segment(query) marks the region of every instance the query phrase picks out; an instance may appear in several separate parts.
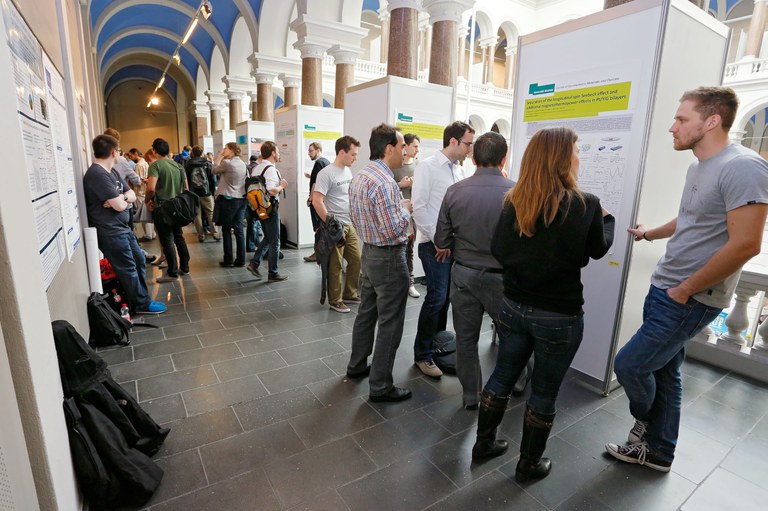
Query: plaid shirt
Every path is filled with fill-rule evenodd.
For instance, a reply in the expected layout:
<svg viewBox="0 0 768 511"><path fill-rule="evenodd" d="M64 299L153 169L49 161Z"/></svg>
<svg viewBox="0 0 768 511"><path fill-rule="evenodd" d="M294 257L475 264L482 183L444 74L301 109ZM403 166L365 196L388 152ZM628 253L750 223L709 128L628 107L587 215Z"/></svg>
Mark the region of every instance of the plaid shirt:
<svg viewBox="0 0 768 511"><path fill-rule="evenodd" d="M406 243L410 217L408 211L400 206L400 197L399 188L393 177L393 173L382 160L374 160L354 176L349 186L350 210L351 220L358 234L362 239L364 243L377 246L391 246Z"/></svg>

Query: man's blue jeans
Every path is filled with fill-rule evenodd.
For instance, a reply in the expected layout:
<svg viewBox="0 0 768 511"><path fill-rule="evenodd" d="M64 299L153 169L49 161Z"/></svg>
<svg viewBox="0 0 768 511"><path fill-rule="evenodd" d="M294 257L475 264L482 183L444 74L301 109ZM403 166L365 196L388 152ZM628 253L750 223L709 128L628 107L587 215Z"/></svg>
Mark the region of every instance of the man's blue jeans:
<svg viewBox="0 0 768 511"><path fill-rule="evenodd" d="M661 459L672 463L678 436L682 396L682 383L680 369L685 357L684 345L718 316L722 309L707 306L691 298L686 304L680 304L669 297L666 290L651 286L643 307L643 325L616 356L614 370L630 402L630 412L635 419L649 422L644 437L652 452Z"/></svg>
<svg viewBox="0 0 768 511"><path fill-rule="evenodd" d="M418 244L418 255L421 260L425 274L427 291L418 319L416 336L414 344L414 362L433 361L433 343L436 333L446 330L448 308L450 304L449 297L452 258L450 257L441 262L435 260L436 250L432 241Z"/></svg>
<svg viewBox="0 0 768 511"><path fill-rule="evenodd" d="M509 396L519 376L529 360L531 353L535 353L535 361L531 383L531 395L527 403L536 413L544 415L554 414L556 409L555 405L560 386L582 341L583 331L583 316L558 313L529 306L510 299L505 296L501 306L497 327L499 336L499 344L495 369L484 388L498 396Z"/></svg>
<svg viewBox="0 0 768 511"><path fill-rule="evenodd" d="M246 208L247 218L246 239L247 247L247 251L251 252L255 251L263 236L260 220L250 208Z"/></svg>
<svg viewBox="0 0 768 511"><path fill-rule="evenodd" d="M135 236L132 231L117 235L111 236L100 235L97 230L99 248L112 266L124 290L126 302L129 306L132 312L147 310L151 300L148 294L146 279L146 264L144 254L139 246Z"/></svg>
<svg viewBox="0 0 768 511"><path fill-rule="evenodd" d="M269 218L265 220L261 220L261 225L264 236L254 253L251 264L257 268L259 267L263 253L267 250L268 256L268 267L269 275L278 275L278 262L280 243L280 222L279 215L276 208L275 208Z"/></svg>

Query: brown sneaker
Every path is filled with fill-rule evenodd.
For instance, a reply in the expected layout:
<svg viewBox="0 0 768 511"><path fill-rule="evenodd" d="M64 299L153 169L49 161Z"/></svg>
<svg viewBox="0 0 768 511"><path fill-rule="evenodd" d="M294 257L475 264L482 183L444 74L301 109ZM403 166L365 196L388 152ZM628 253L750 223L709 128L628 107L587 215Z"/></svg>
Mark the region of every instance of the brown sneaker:
<svg viewBox="0 0 768 511"><path fill-rule="evenodd" d="M288 279L288 276L284 276L279 274L270 274L268 277L268 282L279 282L284 281Z"/></svg>
<svg viewBox="0 0 768 511"><path fill-rule="evenodd" d="M414 364L421 370L421 372L425 375L432 378L439 379L444 373L435 365L433 361L421 361Z"/></svg>
<svg viewBox="0 0 768 511"><path fill-rule="evenodd" d="M341 301L339 302L333 303L329 303L330 309L340 313L347 313L351 312L351 309L342 302Z"/></svg>

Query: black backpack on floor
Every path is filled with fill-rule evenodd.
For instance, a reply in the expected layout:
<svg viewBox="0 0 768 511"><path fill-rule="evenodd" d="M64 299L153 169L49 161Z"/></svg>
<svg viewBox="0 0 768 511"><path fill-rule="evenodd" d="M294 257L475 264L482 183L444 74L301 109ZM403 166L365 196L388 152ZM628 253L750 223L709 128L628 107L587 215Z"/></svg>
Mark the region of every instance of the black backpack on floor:
<svg viewBox="0 0 768 511"><path fill-rule="evenodd" d="M94 292L89 296L87 304L87 312L90 330L89 340L89 344L94 347L101 347L117 345L124 346L130 344L129 333L132 324L122 317L108 303L104 295Z"/></svg>

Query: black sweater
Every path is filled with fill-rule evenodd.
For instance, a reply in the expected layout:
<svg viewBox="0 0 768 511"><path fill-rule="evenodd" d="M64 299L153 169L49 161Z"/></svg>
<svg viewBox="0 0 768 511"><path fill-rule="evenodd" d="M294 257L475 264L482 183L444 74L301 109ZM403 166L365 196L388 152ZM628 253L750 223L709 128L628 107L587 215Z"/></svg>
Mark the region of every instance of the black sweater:
<svg viewBox="0 0 768 511"><path fill-rule="evenodd" d="M547 228L541 218L536 223L533 237L520 236L516 229L516 213L513 205L505 205L492 241L492 253L503 267L504 295L513 300L550 311L568 314L581 314L584 301L580 269L588 264L589 258L598 259L605 255L613 242L615 219L611 214L603 217L599 199L592 194L584 193L584 204L575 196L570 201L570 208L566 197L561 203L554 221Z"/></svg>

